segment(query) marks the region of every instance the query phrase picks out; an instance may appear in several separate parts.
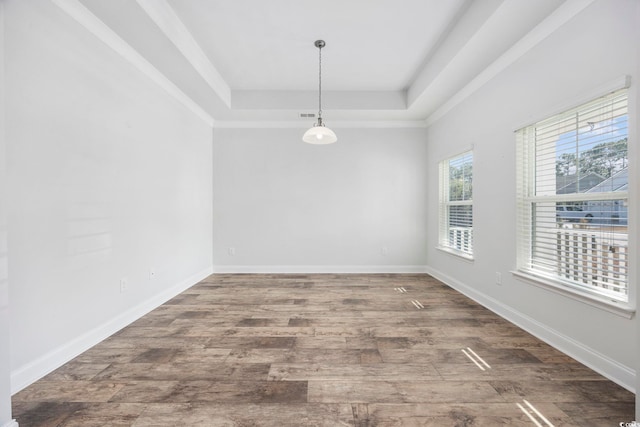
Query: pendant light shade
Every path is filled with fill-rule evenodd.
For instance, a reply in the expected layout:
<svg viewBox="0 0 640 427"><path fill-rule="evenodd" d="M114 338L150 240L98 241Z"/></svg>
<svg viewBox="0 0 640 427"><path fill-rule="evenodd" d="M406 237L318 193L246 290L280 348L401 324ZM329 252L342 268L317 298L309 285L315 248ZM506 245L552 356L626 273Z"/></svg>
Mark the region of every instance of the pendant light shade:
<svg viewBox="0 0 640 427"><path fill-rule="evenodd" d="M319 50L319 102L318 121L313 127L306 131L302 138L304 142L312 144L330 144L337 141L337 136L333 131L325 126L322 120L322 110L321 103L322 85L321 81L322 73L322 55L321 51L325 44L324 40L317 40L314 44Z"/></svg>
<svg viewBox="0 0 640 427"><path fill-rule="evenodd" d="M305 132L303 136L303 141L307 143L314 144L329 144L333 143L337 141L337 137L335 133L330 129L322 124L317 124Z"/></svg>

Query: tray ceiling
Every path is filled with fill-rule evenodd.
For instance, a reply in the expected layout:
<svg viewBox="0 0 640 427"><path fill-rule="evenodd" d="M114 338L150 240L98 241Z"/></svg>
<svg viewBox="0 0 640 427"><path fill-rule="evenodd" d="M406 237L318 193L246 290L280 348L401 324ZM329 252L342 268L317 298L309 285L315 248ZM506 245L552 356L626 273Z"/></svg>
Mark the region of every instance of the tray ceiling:
<svg viewBox="0 0 640 427"><path fill-rule="evenodd" d="M588 5L591 1L531 0L327 0L322 2L303 0L52 0L80 24L131 61L185 104L216 125L227 126L290 124L310 119L299 119L299 113L315 112L317 105L318 52L312 43L323 38L327 44L323 51L323 108L325 120L335 126L340 123L384 123L411 126L424 125L455 105L456 100L468 95Z"/></svg>

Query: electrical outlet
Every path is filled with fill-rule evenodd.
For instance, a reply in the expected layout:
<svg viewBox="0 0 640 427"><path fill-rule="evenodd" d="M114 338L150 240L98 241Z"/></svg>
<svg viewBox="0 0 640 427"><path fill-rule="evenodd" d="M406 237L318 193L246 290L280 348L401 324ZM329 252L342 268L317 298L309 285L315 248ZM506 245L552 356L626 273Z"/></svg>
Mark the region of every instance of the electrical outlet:
<svg viewBox="0 0 640 427"><path fill-rule="evenodd" d="M381 255L385 256L388 255L389 250L388 247L384 246L381 249Z"/></svg>
<svg viewBox="0 0 640 427"><path fill-rule="evenodd" d="M234 256L235 254L235 248L233 247L229 247L228 249L228 253L230 256Z"/></svg>
<svg viewBox="0 0 640 427"><path fill-rule="evenodd" d="M128 286L129 286L127 278L121 278L120 281L120 293L124 293L128 291Z"/></svg>
<svg viewBox="0 0 640 427"><path fill-rule="evenodd" d="M496 272L495 278L496 284L497 285L502 285L502 274L500 272Z"/></svg>
<svg viewBox="0 0 640 427"><path fill-rule="evenodd" d="M154 268L150 268L149 271L149 280L154 280L156 277L156 273Z"/></svg>

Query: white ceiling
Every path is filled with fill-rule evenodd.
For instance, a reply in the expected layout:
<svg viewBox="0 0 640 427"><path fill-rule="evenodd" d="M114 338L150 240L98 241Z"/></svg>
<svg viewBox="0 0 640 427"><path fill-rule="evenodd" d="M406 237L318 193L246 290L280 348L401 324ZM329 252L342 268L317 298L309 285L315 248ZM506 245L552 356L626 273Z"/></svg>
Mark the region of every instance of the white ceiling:
<svg viewBox="0 0 640 427"><path fill-rule="evenodd" d="M313 44L316 39L324 39L327 44L323 51L324 59L324 83L329 90L372 90L376 91L403 90L409 86L416 72L461 8L465 5L465 0L345 0L310 1L290 0L248 1L198 1L168 0L171 6L233 90L317 90L318 51Z"/></svg>
<svg viewBox="0 0 640 427"><path fill-rule="evenodd" d="M93 0L52 0L93 33L147 73L185 104L216 125L296 124L304 128L311 119L299 119L299 112L317 112L318 50L313 44L318 38L327 41L323 52L323 116L327 124L380 123L403 126L424 125L488 80L503 67L512 62L589 4L589 0L378 0Z"/></svg>

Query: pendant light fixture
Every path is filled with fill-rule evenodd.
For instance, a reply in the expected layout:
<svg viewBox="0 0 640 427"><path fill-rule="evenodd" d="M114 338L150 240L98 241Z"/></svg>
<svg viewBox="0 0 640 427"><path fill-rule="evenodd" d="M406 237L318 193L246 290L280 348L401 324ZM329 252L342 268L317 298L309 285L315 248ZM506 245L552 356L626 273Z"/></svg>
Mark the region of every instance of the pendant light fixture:
<svg viewBox="0 0 640 427"><path fill-rule="evenodd" d="M322 120L321 94L322 88L321 78L322 74L322 55L321 50L325 45L325 41L321 40L317 40L314 44L319 49L319 102L318 121L313 127L306 131L303 137L304 142L312 144L330 144L337 141L337 136L333 131L325 126Z"/></svg>

